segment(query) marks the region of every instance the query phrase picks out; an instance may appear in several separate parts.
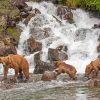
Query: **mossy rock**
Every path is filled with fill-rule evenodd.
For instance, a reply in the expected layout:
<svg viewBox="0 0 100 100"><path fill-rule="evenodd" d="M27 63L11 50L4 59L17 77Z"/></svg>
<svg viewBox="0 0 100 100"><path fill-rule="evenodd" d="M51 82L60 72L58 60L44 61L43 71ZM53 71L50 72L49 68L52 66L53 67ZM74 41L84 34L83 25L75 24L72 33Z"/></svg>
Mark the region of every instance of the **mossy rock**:
<svg viewBox="0 0 100 100"><path fill-rule="evenodd" d="M8 28L7 31L8 33L18 41L19 41L21 31L19 31L16 27L14 28Z"/></svg>

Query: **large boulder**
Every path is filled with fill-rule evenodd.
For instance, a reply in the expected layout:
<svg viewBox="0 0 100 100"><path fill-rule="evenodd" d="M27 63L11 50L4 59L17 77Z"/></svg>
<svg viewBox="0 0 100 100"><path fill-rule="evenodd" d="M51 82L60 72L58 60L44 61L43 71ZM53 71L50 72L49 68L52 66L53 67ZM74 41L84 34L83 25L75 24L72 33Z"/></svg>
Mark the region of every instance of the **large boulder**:
<svg viewBox="0 0 100 100"><path fill-rule="evenodd" d="M51 29L49 28L43 28L45 29L37 28L32 28L30 33L32 37L36 39L37 40L41 40L46 38L50 36Z"/></svg>
<svg viewBox="0 0 100 100"><path fill-rule="evenodd" d="M81 28L77 30L76 31L74 35L74 40L77 41L82 41L86 39L87 34L89 34L93 31L90 29L85 28Z"/></svg>
<svg viewBox="0 0 100 100"><path fill-rule="evenodd" d="M98 40L100 43L100 36L99 34Z"/></svg>
<svg viewBox="0 0 100 100"><path fill-rule="evenodd" d="M94 29L99 28L100 30L100 23L96 24L93 25L95 26L91 27Z"/></svg>
<svg viewBox="0 0 100 100"><path fill-rule="evenodd" d="M35 17L31 19L31 23L28 25L30 25L32 29L33 28L36 27L34 28L41 27L42 27L48 24L49 24L49 22L48 17L44 14L36 14L36 16Z"/></svg>
<svg viewBox="0 0 100 100"><path fill-rule="evenodd" d="M24 19L24 24L27 25L31 18L37 15L37 14L41 14L41 12L36 8L34 9L28 13L29 14L25 20ZM27 15L28 14L26 13L23 15ZM24 10L24 12L25 12L25 11Z"/></svg>
<svg viewBox="0 0 100 100"><path fill-rule="evenodd" d="M68 56L66 52L64 51L60 51L57 49L55 49L49 48L48 53L48 58L50 61L61 60L67 60L68 58Z"/></svg>
<svg viewBox="0 0 100 100"><path fill-rule="evenodd" d="M45 71L42 76L41 79L41 80L46 81L56 80L57 76L55 72L51 71Z"/></svg>
<svg viewBox="0 0 100 100"><path fill-rule="evenodd" d="M37 41L32 37L30 37L27 41L28 49L30 53L32 53L42 50L42 43Z"/></svg>
<svg viewBox="0 0 100 100"><path fill-rule="evenodd" d="M34 57L34 62L36 66L38 63L41 59L40 60L41 54L41 52L39 52L35 54Z"/></svg>
<svg viewBox="0 0 100 100"><path fill-rule="evenodd" d="M100 43L97 47L97 52L100 53Z"/></svg>
<svg viewBox="0 0 100 100"><path fill-rule="evenodd" d="M39 60L38 63L36 63L34 71L34 74L42 74L46 71L53 71L55 67L54 64L50 63L47 63L43 61Z"/></svg>
<svg viewBox="0 0 100 100"><path fill-rule="evenodd" d="M64 51L67 52L68 49L66 45L61 45L56 48L57 49L60 51Z"/></svg>
<svg viewBox="0 0 100 100"><path fill-rule="evenodd" d="M57 11L57 15L62 19L69 21L70 23L73 22L73 12L72 14L71 9L65 6L58 6Z"/></svg>
<svg viewBox="0 0 100 100"><path fill-rule="evenodd" d="M20 10L24 8L26 4L25 2L29 1L27 0L13 0L15 1L11 4L14 6L15 6Z"/></svg>

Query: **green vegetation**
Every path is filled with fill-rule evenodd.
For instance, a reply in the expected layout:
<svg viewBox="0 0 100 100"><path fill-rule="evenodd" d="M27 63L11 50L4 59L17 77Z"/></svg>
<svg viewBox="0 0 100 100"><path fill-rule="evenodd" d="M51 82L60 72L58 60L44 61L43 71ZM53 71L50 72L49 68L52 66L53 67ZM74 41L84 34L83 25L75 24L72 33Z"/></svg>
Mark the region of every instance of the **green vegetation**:
<svg viewBox="0 0 100 100"><path fill-rule="evenodd" d="M19 15L19 10L15 8L11 5L11 2L14 0L0 0L0 35L4 34L3 33L2 31L6 25L6 22L5 15L9 15L10 18L15 21L16 17L20 16ZM19 40L20 33L17 29L16 27L11 27L13 28L8 28L7 31L9 34L18 40Z"/></svg>
<svg viewBox="0 0 100 100"><path fill-rule="evenodd" d="M20 33L17 28L8 28L7 30L8 34L9 32L11 36L12 36L17 40L19 40L20 34Z"/></svg>
<svg viewBox="0 0 100 100"><path fill-rule="evenodd" d="M79 7L84 8L90 10L95 10L100 11L100 0L58 0L60 4L66 5L70 7L76 7L74 8Z"/></svg>

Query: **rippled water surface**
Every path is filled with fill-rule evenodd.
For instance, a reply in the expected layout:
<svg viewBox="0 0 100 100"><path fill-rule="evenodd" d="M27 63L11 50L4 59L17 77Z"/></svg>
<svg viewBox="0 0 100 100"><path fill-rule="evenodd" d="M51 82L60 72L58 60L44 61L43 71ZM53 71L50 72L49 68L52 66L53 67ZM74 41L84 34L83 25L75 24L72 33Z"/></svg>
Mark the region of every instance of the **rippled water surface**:
<svg viewBox="0 0 100 100"><path fill-rule="evenodd" d="M0 100L100 100L100 88L97 88L93 87L95 88L82 87L78 86L74 87L70 86L66 86L62 87L56 87L48 89L41 90L35 91L31 89L22 89L22 90L20 89L16 90L18 89L14 90L8 90L0 93Z"/></svg>

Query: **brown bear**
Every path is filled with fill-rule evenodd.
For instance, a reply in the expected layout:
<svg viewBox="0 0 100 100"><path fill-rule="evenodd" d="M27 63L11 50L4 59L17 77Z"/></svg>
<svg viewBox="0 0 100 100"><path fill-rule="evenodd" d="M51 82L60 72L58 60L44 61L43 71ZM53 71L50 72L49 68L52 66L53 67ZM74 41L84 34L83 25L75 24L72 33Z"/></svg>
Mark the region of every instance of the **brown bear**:
<svg viewBox="0 0 100 100"><path fill-rule="evenodd" d="M76 80L76 77L75 76L77 71L76 71L75 67L74 67L71 65L67 64L62 61L54 61L55 67L56 68L55 71L56 71L58 75L62 73L67 73L71 79Z"/></svg>
<svg viewBox="0 0 100 100"><path fill-rule="evenodd" d="M91 61L91 63L86 66L85 73L86 77L89 79L91 73L93 73L93 78L97 78L98 72L100 69L100 58L95 59L97 60Z"/></svg>
<svg viewBox="0 0 100 100"><path fill-rule="evenodd" d="M26 59L20 55L15 55L11 54L5 57L0 57L0 63L4 64L3 65L4 71L3 70L4 75L4 79L7 79L7 75L9 68L13 68L15 71L14 79L17 81L18 76L18 72L20 75L23 71L23 73L25 77L25 81L29 80L29 65Z"/></svg>

